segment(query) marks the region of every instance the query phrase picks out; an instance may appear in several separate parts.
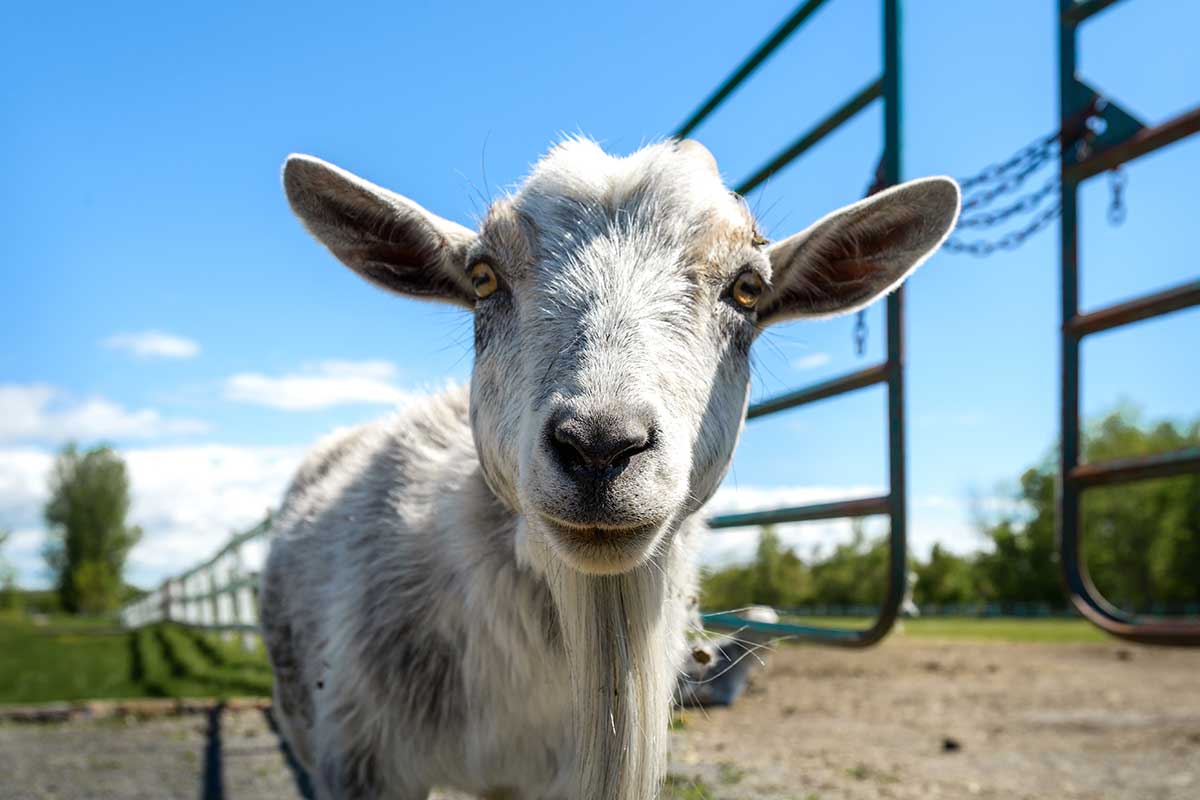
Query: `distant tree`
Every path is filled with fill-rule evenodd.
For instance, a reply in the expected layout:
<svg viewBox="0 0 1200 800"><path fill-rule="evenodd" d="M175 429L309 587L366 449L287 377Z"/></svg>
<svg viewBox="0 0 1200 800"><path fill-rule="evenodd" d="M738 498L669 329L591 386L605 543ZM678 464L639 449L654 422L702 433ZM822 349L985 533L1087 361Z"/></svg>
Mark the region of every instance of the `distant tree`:
<svg viewBox="0 0 1200 800"><path fill-rule="evenodd" d="M703 577L701 602L703 607L715 610L730 610L757 604L785 608L801 605L812 602L812 580L808 568L794 551L784 546L773 526L766 526L761 529L754 561L747 565L739 565L708 573Z"/></svg>
<svg viewBox="0 0 1200 800"><path fill-rule="evenodd" d="M16 585L16 575L15 570L9 562L3 557L3 550L11 535L11 530L0 527L0 609L15 609L19 604L19 595Z"/></svg>
<svg viewBox="0 0 1200 800"><path fill-rule="evenodd" d="M927 604L944 605L958 605L976 602L981 598L976 571L975 556L959 556L945 549L939 544L934 544L927 562L914 562L914 568L917 578L913 593L913 600L919 606Z"/></svg>
<svg viewBox="0 0 1200 800"><path fill-rule="evenodd" d="M704 574L702 581L701 606L711 610L728 610L758 604L782 608L792 608L819 603L843 605L876 605L882 600L887 581L888 551L886 539L868 540L860 520L852 520L852 540L837 546L827 557L814 553L809 564L784 544L772 526L762 527L754 560L748 564L731 566Z"/></svg>
<svg viewBox="0 0 1200 800"><path fill-rule="evenodd" d="M1083 549L1089 570L1098 587L1110 600L1126 607L1145 609L1157 603L1193 603L1200 600L1200 475L1188 475L1087 491L1082 505ZM1140 456L1200 446L1200 420L1188 427L1167 422L1142 426L1135 410L1109 415L1089 435L1085 452L1088 463Z"/></svg>
<svg viewBox="0 0 1200 800"><path fill-rule="evenodd" d="M718 569L703 569L701 577L701 592L700 603L702 608L709 611L727 611L739 609L753 604L755 591L755 575L753 565L732 565Z"/></svg>
<svg viewBox="0 0 1200 800"><path fill-rule="evenodd" d="M130 502L129 480L124 461L111 448L99 447L81 453L72 443L59 453L50 476L50 497L43 512L49 528L44 557L56 577L56 586L63 609L75 613L101 613L119 606L125 588L122 577L126 556L142 535L141 529L126 523Z"/></svg>
<svg viewBox="0 0 1200 800"><path fill-rule="evenodd" d="M1099 589L1112 601L1129 609L1146 610L1157 604L1192 604L1200 602L1200 476L1190 475L1088 490L1082 502L1083 548L1089 572ZM1004 603L1029 602L1065 608L1058 558L1056 522L1056 461L1051 455L1021 474L1013 508L977 522L990 548L962 557L935 545L927 560L913 563L917 576L913 599L919 604L962 604L980 601ZM807 564L782 543L774 528L763 527L753 561L704 574L701 603L707 609L733 609L756 603L786 608L814 604L873 606L879 603L887 586L888 552L886 539L869 539L860 520L853 520L851 539L824 556L814 553ZM1083 459L1091 463L1200 446L1200 422L1187 426L1167 422L1144 426L1135 410L1123 409L1112 413L1084 432Z"/></svg>
<svg viewBox="0 0 1200 800"><path fill-rule="evenodd" d="M977 579L982 599L995 602L1023 601L1047 604L1053 607L1065 606L1057 554L1054 465L1047 460L1040 467L1028 469L1020 478L1018 505L1024 509L1032 509L1032 514L1017 510L1006 512L990 523L982 523L984 534L991 544L991 549L980 554L977 560Z"/></svg>
<svg viewBox="0 0 1200 800"><path fill-rule="evenodd" d="M1200 597L1200 476L1183 476L1090 490L1084 494L1082 506L1083 548L1088 568L1096 585L1110 600L1131 609L1144 609L1157 602L1196 602ZM1066 605L1057 561L1055 485L1057 466L1052 456L1022 474L1017 498L1025 511L1003 514L981 526L993 549L978 557L977 570L984 599L1038 601L1060 606ZM1200 446L1200 423L1186 427L1167 422L1151 426L1142 425L1135 410L1124 409L1111 413L1085 433L1082 452L1087 463Z"/></svg>
<svg viewBox="0 0 1200 800"><path fill-rule="evenodd" d="M818 602L840 605L878 605L882 600L886 591L888 576L889 554L886 538L871 540L867 538L861 519L851 520L852 536L850 541L837 545L829 556L814 563L811 568L813 583L813 593Z"/></svg>

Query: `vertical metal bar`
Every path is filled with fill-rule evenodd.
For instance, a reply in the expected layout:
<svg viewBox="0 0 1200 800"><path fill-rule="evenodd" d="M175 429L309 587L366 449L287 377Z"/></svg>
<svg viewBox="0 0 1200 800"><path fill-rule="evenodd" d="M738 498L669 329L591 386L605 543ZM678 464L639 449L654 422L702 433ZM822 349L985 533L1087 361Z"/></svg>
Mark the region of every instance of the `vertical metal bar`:
<svg viewBox="0 0 1200 800"><path fill-rule="evenodd" d="M1061 203L1060 258L1060 371L1060 426L1058 496L1058 534L1063 574L1069 591L1075 595L1084 594L1081 570L1076 568L1081 558L1079 547L1079 488L1069 477L1078 464L1080 451L1079 398L1080 368L1080 339L1070 324L1078 312L1078 218L1077 185L1069 178L1067 170L1072 150L1064 143L1060 150ZM1067 15L1075 6L1074 0L1059 0L1059 83L1060 127L1078 110L1071 106L1076 68L1076 28Z"/></svg>
<svg viewBox="0 0 1200 800"><path fill-rule="evenodd" d="M880 637L889 630L901 605L907 584L907 553L906 462L904 384L904 292L902 287L891 294L886 301L888 412L888 434L890 529L890 558L889 583L877 626ZM899 0L883 0L883 91L884 143L883 175L886 185L895 185L901 181L902 163L900 44L901 26Z"/></svg>
<svg viewBox="0 0 1200 800"><path fill-rule="evenodd" d="M1082 337L1115 324L1151 317L1149 305L1160 314L1181 307L1182 300L1174 294L1157 295L1081 317L1079 307L1078 184L1110 163L1089 159L1092 169L1081 168L1065 139L1069 121L1079 113L1079 93L1075 76L1077 65L1077 25L1092 14L1112 4L1107 0L1078 3L1074 0L1058 0L1060 122L1065 140L1059 152L1062 206L1060 243L1061 291L1060 365L1061 369L1059 470L1057 491L1060 567L1068 596L1079 612L1094 624L1112 635L1149 644L1200 646L1200 626L1196 623L1133 615L1111 605L1092 583L1082 554L1081 495L1088 485L1109 477L1131 477L1129 473L1164 470L1175 472L1188 457L1186 453L1128 464L1120 462L1081 471L1080 389ZM1127 153L1140 154L1178 139L1195 125L1186 117L1117 145L1111 164L1121 163Z"/></svg>
<svg viewBox="0 0 1200 800"><path fill-rule="evenodd" d="M900 64L900 11L899 0L883 0L883 59L884 137L885 141L884 162L884 176L889 185L901 181L901 87Z"/></svg>

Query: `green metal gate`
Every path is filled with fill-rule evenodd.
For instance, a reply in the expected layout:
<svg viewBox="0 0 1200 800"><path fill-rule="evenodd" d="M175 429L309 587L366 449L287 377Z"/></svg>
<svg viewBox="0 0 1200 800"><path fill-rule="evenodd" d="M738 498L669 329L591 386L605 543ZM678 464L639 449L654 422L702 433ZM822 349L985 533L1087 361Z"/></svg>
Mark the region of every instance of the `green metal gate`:
<svg viewBox="0 0 1200 800"><path fill-rule="evenodd" d="M889 632L900 610L906 590L906 467L903 368L903 290L894 291L886 300L886 360L873 366L751 405L746 418L752 420L878 384L886 384L888 392L888 441L889 493L883 496L720 516L709 521L712 528L730 528L887 514L890 520L888 589L877 618L871 627L861 630L790 624L772 624L749 621L730 613L706 614L703 621L709 626L751 628L794 638L845 646L866 646L877 642ZM900 0L882 0L882 74L734 188L740 194L747 194L878 99L883 101L883 156L877 175L876 189L899 183L901 174L900 87ZM827 0L807 0L773 32L696 111L674 135L684 137L698 126Z"/></svg>
<svg viewBox="0 0 1200 800"><path fill-rule="evenodd" d="M1154 127L1147 127L1076 77L1076 36L1079 25L1118 0L1059 0L1060 110L1063 142L1072 141L1067 126L1090 115L1104 120L1104 129L1086 138L1086 144L1062 147L1060 157L1062 204L1061 245L1061 387L1059 504L1058 516L1061 565L1068 593L1075 607L1092 622L1112 635L1143 643L1200 646L1200 620L1135 616L1119 609L1106 600L1091 582L1081 550L1080 499L1084 489L1200 471L1200 447L1156 455L1095 464L1080 464L1080 345L1084 337L1200 304L1200 279L1081 315L1078 300L1078 187L1085 180L1200 131L1200 107Z"/></svg>

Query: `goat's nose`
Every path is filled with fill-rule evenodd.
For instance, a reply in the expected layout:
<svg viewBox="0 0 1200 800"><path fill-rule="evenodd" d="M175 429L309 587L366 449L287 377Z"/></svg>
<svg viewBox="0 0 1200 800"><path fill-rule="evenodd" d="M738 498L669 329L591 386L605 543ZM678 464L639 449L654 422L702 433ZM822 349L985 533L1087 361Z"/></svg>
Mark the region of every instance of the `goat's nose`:
<svg viewBox="0 0 1200 800"><path fill-rule="evenodd" d="M550 449L559 465L570 474L591 479L604 479L613 477L636 455L650 449L654 443L654 431L648 415L632 409L615 409L604 413L583 415L565 411L554 414L546 425Z"/></svg>

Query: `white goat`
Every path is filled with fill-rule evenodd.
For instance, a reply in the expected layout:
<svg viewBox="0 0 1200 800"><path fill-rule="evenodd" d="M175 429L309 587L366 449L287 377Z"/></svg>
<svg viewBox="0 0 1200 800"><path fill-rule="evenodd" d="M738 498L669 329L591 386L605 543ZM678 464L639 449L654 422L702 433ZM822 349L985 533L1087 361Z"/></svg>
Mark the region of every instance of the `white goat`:
<svg viewBox="0 0 1200 800"><path fill-rule="evenodd" d="M750 346L764 326L796 317L822 317L857 309L893 288L937 248L957 220L960 193L951 179L929 178L895 187L829 215L802 233L768 246L743 201L724 186L710 152L693 141L659 143L618 159L587 140L571 139L550 150L518 191L492 204L477 234L317 158L293 155L283 170L291 207L315 236L358 274L393 292L457 304L474 312L475 360L470 392L455 389L324 443L301 469L285 497L261 589L262 627L276 676L275 707L288 739L325 797L418 799L440 785L490 797L646 800L657 796L666 766L670 701L686 651L685 629L697 577L691 549L704 526L700 511L728 469L747 406Z"/></svg>

